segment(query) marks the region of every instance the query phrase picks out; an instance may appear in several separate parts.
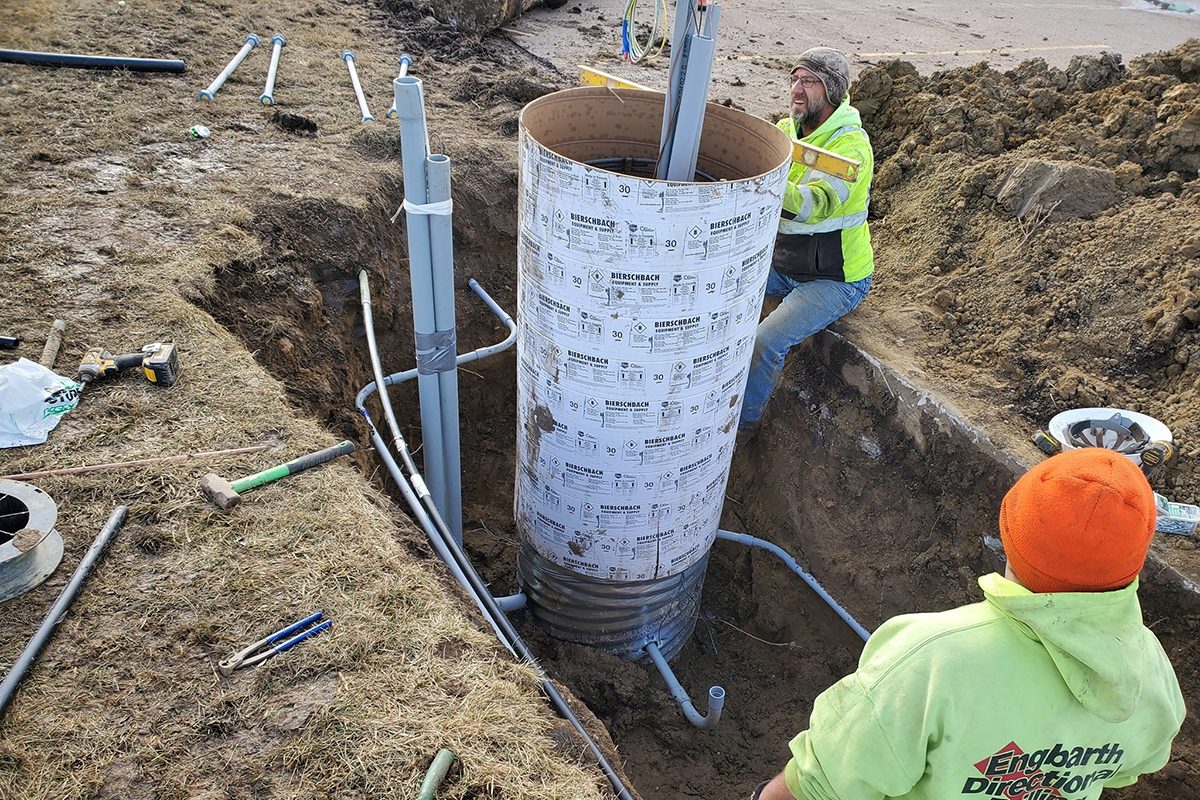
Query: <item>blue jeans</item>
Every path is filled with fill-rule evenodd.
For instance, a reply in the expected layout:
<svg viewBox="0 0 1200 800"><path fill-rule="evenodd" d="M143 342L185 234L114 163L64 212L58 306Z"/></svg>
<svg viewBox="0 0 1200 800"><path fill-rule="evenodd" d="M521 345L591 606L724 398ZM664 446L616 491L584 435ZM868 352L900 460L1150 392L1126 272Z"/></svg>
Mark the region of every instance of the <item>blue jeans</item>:
<svg viewBox="0 0 1200 800"><path fill-rule="evenodd" d="M780 381L786 355L792 347L802 342L857 307L869 291L874 274L856 282L848 283L828 280L796 281L771 269L766 288L766 295L785 296L780 305L759 324L738 428L754 424L761 419L768 401Z"/></svg>

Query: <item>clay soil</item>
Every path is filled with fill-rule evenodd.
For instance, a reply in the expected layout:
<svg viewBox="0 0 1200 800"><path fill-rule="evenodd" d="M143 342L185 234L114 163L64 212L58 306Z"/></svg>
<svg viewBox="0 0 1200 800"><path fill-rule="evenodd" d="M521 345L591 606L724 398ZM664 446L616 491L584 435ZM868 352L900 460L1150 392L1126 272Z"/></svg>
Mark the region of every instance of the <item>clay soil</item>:
<svg viewBox="0 0 1200 800"><path fill-rule="evenodd" d="M336 55L353 45L377 117L388 104L387 80L402 49L419 59L413 71L426 79L432 146L454 158L461 351L503 339L504 330L464 287L475 276L505 308L515 309L515 131L519 109L531 99L573 83L573 64L546 62L502 37L466 37L396 1L379 6L311 1L280 11L260 3L182 10L79 2L52 18L45 6L19 2L0 12L19 47L66 48L87 30L95 45L170 52L190 61L186 79L7 69L0 75L4 183L0 268L16 302L0 312L6 331L34 340L53 317L73 326L59 371L68 372L87 340L184 339L189 379L168 395L125 383L89 400L49 444L4 456L13 471L263 441L286 445L271 462L347 437L363 446L337 479L281 485L231 518L216 515L195 495L200 467L44 483L62 507L79 514L65 569L86 547L90 517L134 498L134 535L96 577L2 725L0 797L410 797L435 748L449 743L464 756L442 797L605 797L606 789L576 740L545 708L528 673L494 645L389 494L350 398L370 377L358 308L357 270L372 275L377 328L389 370L412 366L404 229L389 221L402 196L395 128L360 125ZM1082 56L1063 68L1032 60L1006 73L983 66L920 74L904 61L863 68L853 88L879 158L871 215L880 276L868 301L839 332L942 395L991 436L998 448L1034 459L1027 437L1050 414L1079 405L1114 405L1153 414L1172 426L1181 458L1159 488L1178 501L1200 502L1200 41L1129 61ZM524 617L517 619L548 672L571 689L611 734L631 782L645 799L742 796L787 759L786 741L803 726L815 695L853 667L861 642L819 601L777 565L726 545L712 559L696 635L679 658L678 675L696 698L719 681L731 699L714 733L687 727L654 671L542 636ZM777 397L768 420L780 446L756 459L742 453L725 527L769 535L768 526L792 511L828 525L830 585L870 625L899 612L973 600L972 576L996 566L979 542L998 484L966 469L949 489L977 512L957 540L938 527L938 501L919 501L925 491L913 453L896 453L854 483L879 508L900 495L919 499L887 518L889 540L923 542L926 556L909 547L880 547L880 533L820 502L815 511L757 491L762 477L821 470L836 487L848 466L821 440L803 397L793 392ZM510 352L462 373L466 545L498 595L513 590L516 534L511 520L515 360ZM347 617L332 653L309 644L239 683L212 675L213 663L293 610L317 602ZM217 73L244 29L279 26L293 58L280 108L260 111L253 103L261 70L233 80L212 108L190 98L205 77ZM1200 790L1200 731L1190 722L1160 777L1113 795L1140 799L1193 796ZM1165 623L1190 703L1198 693L1193 615ZM52 594L22 597L0 635L0 655L12 660ZM412 386L393 392L405 435L420 445ZM1184 574L1200 575L1191 541L1172 542L1166 556ZM225 464L219 471L250 472L269 460ZM839 412L876 424L844 396ZM204 122L213 136L196 142L183 133ZM177 29L178 14L197 18L187 35ZM798 363L790 378L819 382ZM952 474L961 460L948 453L940 466Z"/></svg>

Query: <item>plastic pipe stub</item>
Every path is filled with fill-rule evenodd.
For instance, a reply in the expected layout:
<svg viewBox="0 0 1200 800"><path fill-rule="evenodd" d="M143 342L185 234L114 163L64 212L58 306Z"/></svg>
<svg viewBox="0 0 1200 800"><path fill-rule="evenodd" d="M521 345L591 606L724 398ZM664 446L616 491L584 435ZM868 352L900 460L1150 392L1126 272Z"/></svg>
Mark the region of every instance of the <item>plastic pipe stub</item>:
<svg viewBox="0 0 1200 800"><path fill-rule="evenodd" d="M57 517L57 506L46 493L34 486L18 481L0 480L0 602L16 597L41 583L57 568L63 557L63 541L54 527Z"/></svg>
<svg viewBox="0 0 1200 800"><path fill-rule="evenodd" d="M421 79L413 76L396 77L393 81L396 116L402 119L415 120L424 117L423 83Z"/></svg>

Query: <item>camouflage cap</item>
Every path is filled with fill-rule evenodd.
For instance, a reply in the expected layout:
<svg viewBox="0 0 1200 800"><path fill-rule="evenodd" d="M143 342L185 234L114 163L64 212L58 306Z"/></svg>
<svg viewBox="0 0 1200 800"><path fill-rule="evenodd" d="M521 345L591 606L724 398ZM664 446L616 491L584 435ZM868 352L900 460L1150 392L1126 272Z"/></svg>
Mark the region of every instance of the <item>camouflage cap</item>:
<svg viewBox="0 0 1200 800"><path fill-rule="evenodd" d="M846 96L850 80L850 70L847 58L841 51L829 47L819 46L805 51L799 58L792 71L802 67L810 71L822 81L829 102L835 106L839 105Z"/></svg>

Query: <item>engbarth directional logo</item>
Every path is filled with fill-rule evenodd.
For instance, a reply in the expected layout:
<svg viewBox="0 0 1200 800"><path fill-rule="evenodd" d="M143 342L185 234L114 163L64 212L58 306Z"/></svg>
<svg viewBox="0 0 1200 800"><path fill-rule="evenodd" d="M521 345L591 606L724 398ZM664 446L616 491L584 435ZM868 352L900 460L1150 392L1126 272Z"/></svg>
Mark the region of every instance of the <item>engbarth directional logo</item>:
<svg viewBox="0 0 1200 800"><path fill-rule="evenodd" d="M995 753L973 765L982 777L968 776L961 795L988 800L1070 800L1098 783L1117 775L1124 752L1118 743L1112 743L1097 747L1068 747L1062 744L1026 753L1013 741Z"/></svg>

